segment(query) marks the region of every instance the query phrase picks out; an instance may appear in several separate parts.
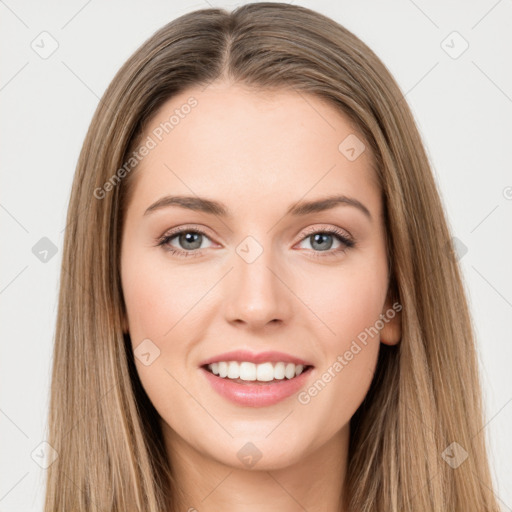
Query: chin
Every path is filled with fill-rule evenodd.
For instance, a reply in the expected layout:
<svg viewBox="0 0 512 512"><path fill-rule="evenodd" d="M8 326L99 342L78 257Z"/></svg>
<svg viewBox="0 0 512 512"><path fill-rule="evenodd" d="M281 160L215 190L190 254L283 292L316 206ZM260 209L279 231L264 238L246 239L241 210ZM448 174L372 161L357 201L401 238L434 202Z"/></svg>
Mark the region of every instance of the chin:
<svg viewBox="0 0 512 512"><path fill-rule="evenodd" d="M234 468L239 469L255 471L266 471L284 469L300 462L304 457L303 447L305 443L294 444L286 443L283 438L277 436L273 439L264 435L253 437L246 435L241 439L236 439L230 440L229 445L216 445L221 453L211 454L214 459L221 463ZM232 454L234 456L226 456Z"/></svg>

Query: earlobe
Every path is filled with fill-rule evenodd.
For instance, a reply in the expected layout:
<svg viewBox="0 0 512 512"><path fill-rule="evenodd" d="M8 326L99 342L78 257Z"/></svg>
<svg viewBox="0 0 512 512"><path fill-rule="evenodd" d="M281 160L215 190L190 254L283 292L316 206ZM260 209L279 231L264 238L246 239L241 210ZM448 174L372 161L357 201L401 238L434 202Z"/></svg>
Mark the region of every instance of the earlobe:
<svg viewBox="0 0 512 512"><path fill-rule="evenodd" d="M402 309L402 305L397 301L391 303L389 296L383 309L381 318L384 325L380 332L380 341L387 345L396 345L400 341L402 333L401 322L402 317L401 313Z"/></svg>

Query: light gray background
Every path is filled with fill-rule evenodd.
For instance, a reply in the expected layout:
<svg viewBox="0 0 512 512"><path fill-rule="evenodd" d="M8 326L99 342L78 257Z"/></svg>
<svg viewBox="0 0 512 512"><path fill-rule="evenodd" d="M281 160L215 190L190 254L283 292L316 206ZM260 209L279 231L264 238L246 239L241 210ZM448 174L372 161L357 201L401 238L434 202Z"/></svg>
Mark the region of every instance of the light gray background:
<svg viewBox="0 0 512 512"><path fill-rule="evenodd" d="M145 39L167 22L187 12L209 6L233 8L240 3L111 1L23 2L0 1L0 35L2 54L0 82L1 122L1 156L0 221L2 236L0 291L2 337L0 359L0 512L38 510L42 508L44 472L35 462L45 437L52 347L55 324L59 272L65 217L71 183L80 148L96 105L115 72ZM511 322L512 314L512 185L511 156L512 111L512 4L511 0L466 2L387 1L344 2L324 1L295 1L332 17L360 37L379 55L398 81L412 109L431 160L453 234L468 250L460 259L477 333L487 419L486 430L498 496L504 511L512 511L512 368ZM58 252L43 263L31 250L42 237L50 238ZM57 50L44 60L30 45L51 49L51 37L59 44ZM464 43L455 31L470 45L460 56ZM46 30L52 37L38 35Z"/></svg>

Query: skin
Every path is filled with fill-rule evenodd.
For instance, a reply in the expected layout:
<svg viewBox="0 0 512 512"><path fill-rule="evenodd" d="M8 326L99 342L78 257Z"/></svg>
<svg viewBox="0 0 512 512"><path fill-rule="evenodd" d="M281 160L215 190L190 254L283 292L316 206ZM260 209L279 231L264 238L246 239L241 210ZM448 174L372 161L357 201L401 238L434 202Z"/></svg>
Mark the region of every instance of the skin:
<svg viewBox="0 0 512 512"><path fill-rule="evenodd" d="M365 397L374 374L380 343L395 344L400 340L400 314L396 314L336 375L308 404L301 404L295 395L269 407L245 407L228 402L210 387L198 365L207 358L236 348L259 352L276 349L302 358L315 365L305 389L313 383L347 351L355 339L391 308L388 292L388 268L381 196L368 147L355 161L349 161L337 148L346 135L357 133L343 114L316 96L284 90L269 92L218 81L205 88L191 88L167 101L148 125L146 137L192 96L199 102L140 163L123 228L121 255L121 278L127 313L124 321L134 349L146 338L161 352L147 367L135 358L140 380L160 416L168 454L180 488L179 510L229 511L340 511L347 464L349 421ZM143 215L150 205L167 194L200 196L224 202L232 213L232 219L172 206ZM355 207L344 205L298 218L285 215L288 207L299 200L311 200L336 193L356 198L370 210L371 220ZM177 236L167 244L180 251L202 253L197 257L173 255L157 244L159 238L178 226L205 230L200 249L190 249L191 243ZM354 239L357 244L343 252L344 244L333 235L324 246L315 244L312 234L331 228L337 228ZM235 250L249 234L259 243L264 252L250 265ZM257 447L262 457L250 468L236 454L248 441Z"/></svg>

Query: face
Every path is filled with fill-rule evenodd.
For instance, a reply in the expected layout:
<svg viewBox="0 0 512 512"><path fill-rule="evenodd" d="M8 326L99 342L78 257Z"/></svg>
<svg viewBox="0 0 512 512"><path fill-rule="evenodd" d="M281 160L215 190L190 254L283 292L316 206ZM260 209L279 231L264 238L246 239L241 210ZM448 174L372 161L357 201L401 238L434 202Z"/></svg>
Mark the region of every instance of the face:
<svg viewBox="0 0 512 512"><path fill-rule="evenodd" d="M381 195L372 166L370 151L342 113L315 96L286 91L256 91L219 81L204 89L192 88L166 102L153 119L141 141L149 148L139 165L123 228L121 256L121 280L127 312L126 321L141 382L160 417L165 436L171 447L185 446L204 457L240 469L256 459L259 469L283 468L311 456L322 448L347 438L349 421L367 393L374 372L380 343L398 342L398 314L387 299L388 271ZM316 202L343 195L347 201Z"/></svg>

